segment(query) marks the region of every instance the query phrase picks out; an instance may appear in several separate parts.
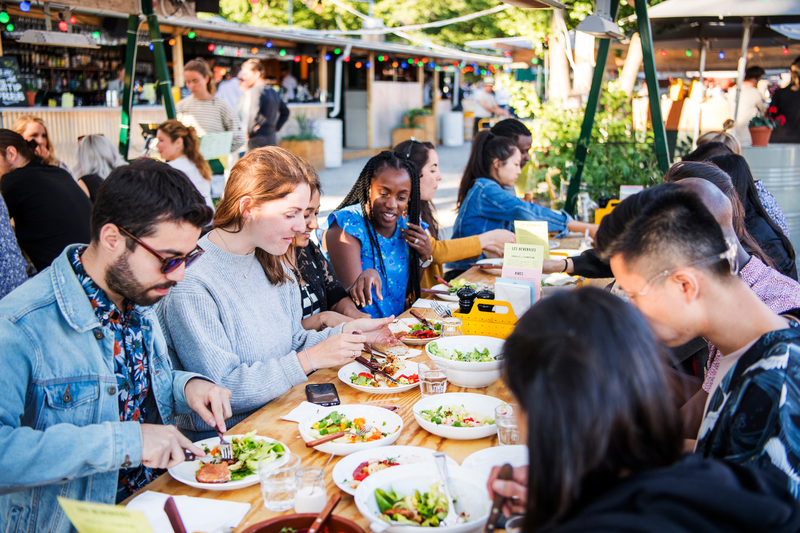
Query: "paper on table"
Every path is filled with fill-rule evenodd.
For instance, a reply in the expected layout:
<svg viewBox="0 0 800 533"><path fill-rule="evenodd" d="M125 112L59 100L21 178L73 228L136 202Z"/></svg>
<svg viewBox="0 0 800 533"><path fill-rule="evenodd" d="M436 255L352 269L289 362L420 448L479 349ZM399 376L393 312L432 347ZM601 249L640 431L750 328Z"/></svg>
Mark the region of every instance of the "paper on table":
<svg viewBox="0 0 800 533"><path fill-rule="evenodd" d="M549 261L549 238L547 222L539 221L515 221L515 235L517 244L532 245L544 246L544 259Z"/></svg>
<svg viewBox="0 0 800 533"><path fill-rule="evenodd" d="M247 503L183 496L173 496L176 505L186 530L190 532L209 533L221 533L231 528L237 527L250 510L251 504ZM165 503L170 495L151 491L146 491L135 498L127 505L127 509L141 511L144 515L155 533L175 533L164 510Z"/></svg>
<svg viewBox="0 0 800 533"><path fill-rule="evenodd" d="M285 415L281 416L281 419L298 423L302 420L315 413L319 406L306 401L302 401L301 404Z"/></svg>
<svg viewBox="0 0 800 533"><path fill-rule="evenodd" d="M78 501L65 498L59 496L57 500L75 529L83 533L152 533L153 530L149 524L145 514L137 510L127 509L120 506L90 502Z"/></svg>
<svg viewBox="0 0 800 533"><path fill-rule="evenodd" d="M524 245L507 243L504 247L504 263L502 271L503 278L524 280L532 282L535 286L536 290L536 299L539 299L544 255L544 247L535 245Z"/></svg>
<svg viewBox="0 0 800 533"><path fill-rule="evenodd" d="M515 315L519 319L529 309L536 300L537 294L533 282L522 280L518 280L499 278L495 281L495 290L496 300L509 302Z"/></svg>
<svg viewBox="0 0 800 533"><path fill-rule="evenodd" d="M234 131L223 131L225 132L209 133L205 134L200 140L200 145L199 150L204 159L214 159L223 156L229 155L231 151L231 147Z"/></svg>

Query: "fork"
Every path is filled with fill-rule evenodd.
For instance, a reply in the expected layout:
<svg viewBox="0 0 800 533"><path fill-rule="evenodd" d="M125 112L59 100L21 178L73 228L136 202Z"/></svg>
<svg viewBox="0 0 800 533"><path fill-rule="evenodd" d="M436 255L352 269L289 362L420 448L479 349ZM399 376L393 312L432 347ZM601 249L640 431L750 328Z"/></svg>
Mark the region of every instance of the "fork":
<svg viewBox="0 0 800 533"><path fill-rule="evenodd" d="M306 442L306 447L314 447L339 438L345 435L347 432L338 432L333 434L327 435L318 439ZM361 429L356 432L356 437L363 437L367 435L373 428L373 424L365 424Z"/></svg>
<svg viewBox="0 0 800 533"><path fill-rule="evenodd" d="M231 442L225 442L223 433L217 428L217 432L220 440L219 447L220 456L223 461L235 460L235 457L233 451Z"/></svg>
<svg viewBox="0 0 800 533"><path fill-rule="evenodd" d="M439 316L443 318L452 317L452 314L449 309L448 309L438 302L434 300L431 300L431 307Z"/></svg>

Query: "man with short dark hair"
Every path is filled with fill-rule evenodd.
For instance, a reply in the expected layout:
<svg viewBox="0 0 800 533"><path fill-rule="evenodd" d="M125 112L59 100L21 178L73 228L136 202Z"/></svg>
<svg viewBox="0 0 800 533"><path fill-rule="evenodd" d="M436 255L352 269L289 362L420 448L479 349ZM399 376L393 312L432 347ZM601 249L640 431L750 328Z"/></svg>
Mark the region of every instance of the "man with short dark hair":
<svg viewBox="0 0 800 533"><path fill-rule="evenodd" d="M278 142L276 134L283 126L290 116L290 111L278 94L266 83L264 66L258 59L249 59L242 65L241 72L244 95L241 103L243 111L247 113L246 132L248 136L248 150L264 146L277 146Z"/></svg>
<svg viewBox="0 0 800 533"><path fill-rule="evenodd" d="M738 106L738 112L733 133L742 147L748 147L752 145L749 129L749 124L752 118L767 111L769 105L764 101L763 92L758 87L758 83L765 74L765 70L758 66L751 66L746 70L739 97ZM730 117L733 118L735 114L736 88L732 87L728 92L728 98Z"/></svg>
<svg viewBox="0 0 800 533"><path fill-rule="evenodd" d="M649 321L660 341L669 346L678 346L696 337L703 337L720 349L723 354L719 372L723 377L708 401L695 450L707 457L725 459L762 469L778 469L788 476L789 488L795 496L799 496L800 480L796 471L800 461L800 388L797 377L800 372L800 330L796 321L772 312L737 274L739 250L736 242L726 241L722 229L697 195L683 186L667 183L642 192L622 202L603 220L596 241L599 255L609 261L618 285Z"/></svg>
<svg viewBox="0 0 800 533"><path fill-rule="evenodd" d="M517 146L521 154L521 159L520 168L524 167L530 160L530 151L532 144L532 135L530 130L519 120L513 118L509 118L500 121L489 130L495 135L511 139Z"/></svg>
<svg viewBox="0 0 800 533"><path fill-rule="evenodd" d="M204 455L172 425L175 414L195 412L221 431L226 431L224 420L231 416L230 393L199 375L173 370L159 323L150 307L184 277L185 268L204 252L196 246L202 227L210 221L213 213L195 187L181 172L155 160L141 159L113 171L102 184L92 210L90 245L70 245L48 268L0 301L0 343L4 368L0 375L0 473L0 523L16 522L15 531L71 532L72 528L57 501L57 496L111 504L118 503L155 478L155 470L172 467L184 460L184 449Z"/></svg>

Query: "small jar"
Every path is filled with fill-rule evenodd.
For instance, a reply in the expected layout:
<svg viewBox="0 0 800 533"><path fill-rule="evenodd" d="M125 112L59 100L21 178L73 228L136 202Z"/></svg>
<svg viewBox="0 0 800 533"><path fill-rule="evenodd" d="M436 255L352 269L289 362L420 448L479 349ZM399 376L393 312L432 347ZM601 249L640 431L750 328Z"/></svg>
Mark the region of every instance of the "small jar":
<svg viewBox="0 0 800 533"><path fill-rule="evenodd" d="M469 313L472 309L475 300L477 296L477 292L475 290L472 286L467 286L462 288L457 291L457 295L459 298L459 309L461 313Z"/></svg>
<svg viewBox="0 0 800 533"><path fill-rule="evenodd" d="M447 337L458 336L462 335L463 330L462 329L463 322L460 318L452 317L448 317L443 319L441 337Z"/></svg>
<svg viewBox="0 0 800 533"><path fill-rule="evenodd" d="M483 299L494 300L495 296L494 292L484 285L481 291L478 292L476 296L477 299ZM493 305L483 304L478 304L478 310L485 312L492 312L494 307Z"/></svg>

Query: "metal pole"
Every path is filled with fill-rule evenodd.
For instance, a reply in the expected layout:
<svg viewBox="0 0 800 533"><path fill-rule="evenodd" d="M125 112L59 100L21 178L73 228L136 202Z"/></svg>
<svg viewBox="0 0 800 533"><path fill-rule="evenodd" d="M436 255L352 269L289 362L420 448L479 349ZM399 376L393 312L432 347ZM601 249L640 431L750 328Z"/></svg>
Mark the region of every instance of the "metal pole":
<svg viewBox="0 0 800 533"><path fill-rule="evenodd" d="M288 0L287 4L288 26L292 28L293 22L293 0Z"/></svg>
<svg viewBox="0 0 800 533"><path fill-rule="evenodd" d="M637 15L639 32L642 44L645 75L648 91L650 113L654 134L654 145L660 170L665 173L669 168L670 164L669 152L664 121L662 115L658 88L653 41L646 0L635 0L635 11Z"/></svg>
<svg viewBox="0 0 800 533"><path fill-rule="evenodd" d="M119 151L122 157L127 160L129 150L130 140L131 106L133 81L135 74L135 70L137 47L137 37L139 25L139 15L129 15L128 21L124 84L121 105L121 119L119 139Z"/></svg>
<svg viewBox="0 0 800 533"><path fill-rule="evenodd" d="M574 173L570 180L566 203L564 208L569 214L574 215L584 167L589 145L603 80L610 46L610 38L600 38L590 91L582 125L580 136L575 150ZM612 0L610 8L612 19L616 19L620 0Z"/></svg>
<svg viewBox="0 0 800 533"><path fill-rule="evenodd" d="M176 112L171 90L171 83L166 58L163 38L161 34L157 16L153 11L153 4L151 0L142 0L141 4L143 13L146 17L149 29L151 41L154 47L154 54L157 77L157 93L161 94L166 113L168 119L172 119L176 118Z"/></svg>
<svg viewBox="0 0 800 533"><path fill-rule="evenodd" d="M740 98L742 84L744 80L747 60L747 52L751 31L751 27L753 19L752 17L745 17L743 20L744 32L741 53L738 64L738 75L736 93L734 113L733 119L735 124L738 119L738 106ZM734 131L736 131L736 126L734 126Z"/></svg>
<svg viewBox="0 0 800 533"><path fill-rule="evenodd" d="M702 113L701 106L705 96L704 81L704 73L706 62L707 51L710 43L705 39L701 39L700 60L698 82L700 85L700 92L701 96L699 102L697 102L697 110L695 118L693 144L693 149L697 147L697 140L700 134L700 124Z"/></svg>

